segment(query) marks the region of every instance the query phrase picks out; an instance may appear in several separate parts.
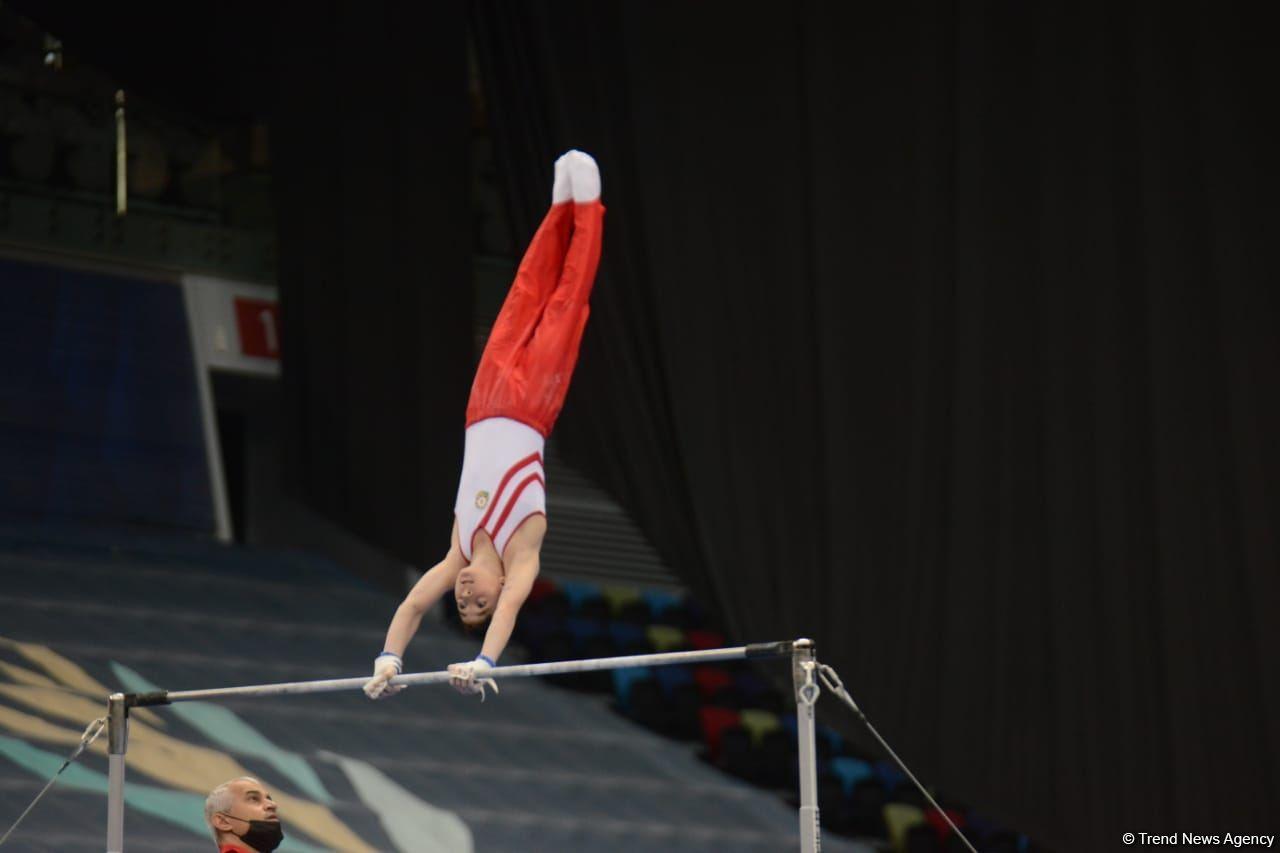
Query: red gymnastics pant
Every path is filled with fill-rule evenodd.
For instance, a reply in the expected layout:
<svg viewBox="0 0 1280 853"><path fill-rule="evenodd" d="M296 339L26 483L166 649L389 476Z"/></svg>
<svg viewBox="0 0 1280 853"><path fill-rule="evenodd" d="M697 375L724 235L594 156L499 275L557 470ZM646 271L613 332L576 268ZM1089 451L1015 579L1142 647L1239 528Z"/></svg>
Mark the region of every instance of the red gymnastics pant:
<svg viewBox="0 0 1280 853"><path fill-rule="evenodd" d="M530 243L487 342L472 388L466 416L466 426L491 417L506 417L524 423L547 437L560 413L577 360L581 340L589 314L588 301L597 270L602 244L604 207L598 199L590 202L565 202L553 205Z"/></svg>

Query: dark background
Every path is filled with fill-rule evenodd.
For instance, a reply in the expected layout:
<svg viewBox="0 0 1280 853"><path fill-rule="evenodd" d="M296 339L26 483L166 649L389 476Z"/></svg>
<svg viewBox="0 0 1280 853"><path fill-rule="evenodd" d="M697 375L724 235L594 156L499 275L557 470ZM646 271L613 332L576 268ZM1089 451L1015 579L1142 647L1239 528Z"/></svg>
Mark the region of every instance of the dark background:
<svg viewBox="0 0 1280 853"><path fill-rule="evenodd" d="M741 641L812 635L873 720L924 780L1061 850L1115 849L1121 832L1275 832L1280 811L1280 628L1280 506L1274 90L1270 31L1235 3L1183 11L1174 4L792 4L762 10L729 3L358 3L346 0L271 10L239 3L85 12L62 3L17 4L137 88L211 114L270 117L285 318L284 409L292 487L317 509L406 560L433 562L446 545L471 367L466 96L468 33L481 71L518 245L527 240L547 201L553 156L574 145L599 158L609 212L604 260L578 374L558 431L568 455L616 493L675 567ZM820 715L847 719L828 697Z"/></svg>

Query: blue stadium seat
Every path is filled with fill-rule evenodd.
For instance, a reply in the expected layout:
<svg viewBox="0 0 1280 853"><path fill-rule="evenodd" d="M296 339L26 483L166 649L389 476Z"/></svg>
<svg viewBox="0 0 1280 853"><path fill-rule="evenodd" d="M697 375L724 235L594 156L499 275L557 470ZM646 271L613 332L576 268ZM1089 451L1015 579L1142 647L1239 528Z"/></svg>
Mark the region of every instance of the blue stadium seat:
<svg viewBox="0 0 1280 853"><path fill-rule="evenodd" d="M651 613L651 621L661 622L663 614L669 609L675 607L680 604L680 598L672 593L659 590L646 590L641 594L649 606Z"/></svg>
<svg viewBox="0 0 1280 853"><path fill-rule="evenodd" d="M631 685L640 679L652 678L652 671L647 667L635 667L613 670L612 674L615 694L617 698L619 707L625 713L629 707L629 696Z"/></svg>
<svg viewBox="0 0 1280 853"><path fill-rule="evenodd" d="M581 581L565 581L560 584L560 590L568 599L572 610L576 612L587 599L601 597L600 588L594 584Z"/></svg>
<svg viewBox="0 0 1280 853"><path fill-rule="evenodd" d="M844 739L838 732L829 726L819 724L816 728L816 739L820 742L825 742L829 754L836 755L843 753L844 749Z"/></svg>
<svg viewBox="0 0 1280 853"><path fill-rule="evenodd" d="M875 772L869 763L860 759L846 756L837 756L830 759L827 766L832 775L839 779L844 788L846 794L851 794L854 786L859 782L868 779L876 779Z"/></svg>
<svg viewBox="0 0 1280 853"><path fill-rule="evenodd" d="M611 622L608 627L609 633L615 644L620 649L626 649L636 647L646 642L645 631L642 626L621 622Z"/></svg>
<svg viewBox="0 0 1280 853"><path fill-rule="evenodd" d="M686 666L666 666L655 669L655 678L667 696L671 696L677 687L684 684L693 684L693 677L690 668Z"/></svg>
<svg viewBox="0 0 1280 853"><path fill-rule="evenodd" d="M901 782L905 781L905 776L893 761L889 759L883 759L876 762L874 766L875 772L886 794L894 791Z"/></svg>
<svg viewBox="0 0 1280 853"><path fill-rule="evenodd" d="M602 636L605 632L605 626L600 622L592 619L570 618L564 625L578 646L585 644L586 640Z"/></svg>

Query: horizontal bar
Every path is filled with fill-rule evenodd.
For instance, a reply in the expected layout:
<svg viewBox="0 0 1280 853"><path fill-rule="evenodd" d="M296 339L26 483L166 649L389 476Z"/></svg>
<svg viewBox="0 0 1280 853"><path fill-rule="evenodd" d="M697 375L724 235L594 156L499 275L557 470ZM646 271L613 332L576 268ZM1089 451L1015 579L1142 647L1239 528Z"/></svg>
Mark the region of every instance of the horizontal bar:
<svg viewBox="0 0 1280 853"><path fill-rule="evenodd" d="M797 640L718 649L636 655L494 667L485 677L503 678L542 676L626 668L706 663L791 654L794 647L809 641ZM199 690L130 694L125 698L130 706L160 705L178 702L233 697L246 697L333 692L361 688L368 680L368 676L353 678L309 681ZM447 670L399 675L390 680L391 684L405 686L448 682L451 678Z"/></svg>

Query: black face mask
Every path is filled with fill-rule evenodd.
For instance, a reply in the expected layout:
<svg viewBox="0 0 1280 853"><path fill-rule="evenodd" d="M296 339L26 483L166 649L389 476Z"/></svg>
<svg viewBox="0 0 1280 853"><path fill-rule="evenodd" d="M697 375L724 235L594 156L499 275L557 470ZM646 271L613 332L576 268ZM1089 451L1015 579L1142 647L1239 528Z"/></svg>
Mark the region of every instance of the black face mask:
<svg viewBox="0 0 1280 853"><path fill-rule="evenodd" d="M270 853L280 845L284 837L282 825L279 821L257 820L246 819L222 812L224 816L247 823L250 828L243 834L237 835L243 842L261 853Z"/></svg>

